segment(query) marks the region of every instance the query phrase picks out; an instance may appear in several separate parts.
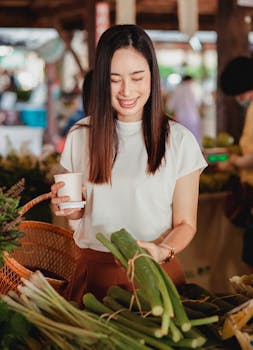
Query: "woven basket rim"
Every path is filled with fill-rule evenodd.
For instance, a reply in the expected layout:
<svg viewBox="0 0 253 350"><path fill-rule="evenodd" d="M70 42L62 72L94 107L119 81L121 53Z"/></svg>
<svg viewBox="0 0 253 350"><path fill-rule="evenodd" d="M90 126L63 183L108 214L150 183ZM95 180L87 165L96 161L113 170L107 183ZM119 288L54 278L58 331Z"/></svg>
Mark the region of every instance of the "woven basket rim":
<svg viewBox="0 0 253 350"><path fill-rule="evenodd" d="M24 266L19 263L16 259L12 258L8 252L6 251L4 251L3 254L4 261L7 266L10 267L10 266L15 267L15 271L16 271L25 278L29 277L32 271L31 271Z"/></svg>
<svg viewBox="0 0 253 350"><path fill-rule="evenodd" d="M3 251L4 266L0 268L1 279L0 282L0 294L2 291L5 295L6 291L7 291L12 289L16 291L21 279L23 278L28 280L30 276L34 271L26 267L20 263L15 259L17 258L11 256L11 252ZM57 236L61 236L65 238L73 240L73 230L56 225L51 223L33 220L25 220L25 218L19 223L18 228L21 233L23 229L26 236L26 229L38 231L41 230L47 231ZM35 205L43 201L43 200L50 199L52 196L51 192L40 195L35 198L20 208L19 214L22 216ZM62 292L68 281L64 279L59 279L51 277L45 277L51 285L53 287L57 290ZM36 269L39 270L39 267Z"/></svg>
<svg viewBox="0 0 253 350"><path fill-rule="evenodd" d="M59 233L71 238L73 238L73 231L71 231L71 230L54 224L40 221L30 220L23 220L19 225L19 229L22 233L22 226L26 226L25 227L29 226L32 228L36 227L36 228L40 227L50 230L50 229L56 233Z"/></svg>
<svg viewBox="0 0 253 350"><path fill-rule="evenodd" d="M18 274L19 274L21 278L23 278L28 279L31 274L35 272L28 269L24 266L19 263L16 259L11 257L8 252L4 251L3 253L4 261L7 267L9 267ZM48 277L45 278L53 285L61 286L62 285L66 283L66 281L65 280L61 280Z"/></svg>

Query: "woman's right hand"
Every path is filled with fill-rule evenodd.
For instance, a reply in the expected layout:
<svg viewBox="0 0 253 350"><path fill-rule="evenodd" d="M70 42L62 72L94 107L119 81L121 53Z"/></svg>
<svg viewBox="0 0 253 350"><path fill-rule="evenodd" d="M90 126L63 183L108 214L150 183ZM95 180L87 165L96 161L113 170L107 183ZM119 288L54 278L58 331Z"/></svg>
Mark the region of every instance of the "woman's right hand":
<svg viewBox="0 0 253 350"><path fill-rule="evenodd" d="M70 200L68 196L64 196L60 197L58 195L58 189L64 186L64 182L56 182L58 183L54 183L51 187L51 195L52 193L51 202L53 211L56 216L67 216L69 220L70 219L72 220L79 219L83 216L84 210L84 208L71 208L61 209L60 207L60 203L66 202Z"/></svg>

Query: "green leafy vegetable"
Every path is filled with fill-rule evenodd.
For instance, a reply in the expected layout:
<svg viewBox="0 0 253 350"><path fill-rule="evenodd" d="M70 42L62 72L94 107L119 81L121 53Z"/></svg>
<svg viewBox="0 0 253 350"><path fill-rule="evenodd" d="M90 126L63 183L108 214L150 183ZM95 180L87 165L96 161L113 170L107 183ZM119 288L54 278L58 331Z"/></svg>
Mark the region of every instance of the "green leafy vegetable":
<svg viewBox="0 0 253 350"><path fill-rule="evenodd" d="M3 251L12 252L19 244L19 240L23 235L23 233L19 231L18 227L21 220L21 216L19 212L20 193L24 190L24 179L22 179L14 185L7 191L3 188L0 188L0 266L4 265L3 264Z"/></svg>

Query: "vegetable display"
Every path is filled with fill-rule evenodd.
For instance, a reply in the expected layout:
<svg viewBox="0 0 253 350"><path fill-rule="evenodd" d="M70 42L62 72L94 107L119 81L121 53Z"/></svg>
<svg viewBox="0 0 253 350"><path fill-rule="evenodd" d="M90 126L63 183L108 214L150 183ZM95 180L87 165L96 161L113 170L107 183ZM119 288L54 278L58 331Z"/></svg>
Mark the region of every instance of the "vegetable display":
<svg viewBox="0 0 253 350"><path fill-rule="evenodd" d="M74 305L67 301L56 292L41 273L38 271L31 275L30 281L23 279L24 286L19 286L20 296L15 293L10 292L8 296L2 296L2 299L8 304L10 308L22 315L39 330L41 336L44 340L49 340L54 345L56 349L72 350L81 349L94 350L98 349L111 350L115 349L124 350L131 349L142 350L149 349L138 341L113 327L104 320L94 314L91 314L84 310L80 310ZM39 349L37 348L30 348L28 344L27 349Z"/></svg>
<svg viewBox="0 0 253 350"><path fill-rule="evenodd" d="M142 327L142 332L147 335L151 335L155 338L161 338L161 342L169 347L177 346L181 347L194 348L201 346L206 342L206 338L201 335L193 327L218 321L218 316L214 315L210 317L201 317L200 319L190 320L183 305L181 298L174 284L158 263L143 249L138 245L130 233L128 233L124 228L111 234L110 240L100 233L97 234L97 239L107 248L112 252L126 270L133 287L132 296L115 287L113 290L117 296L117 289L120 295L124 295L121 300L115 300L110 293L103 299L103 304L90 295L84 295L84 304L87 309L100 314L101 311L111 314L119 312L117 320L121 323L127 325L129 320L134 320L136 313L131 310L131 301L128 305L124 304L127 299L135 302L139 309L139 314L151 314L152 318L139 316L139 321L132 322L132 329L136 330ZM147 343L151 346L150 339L146 339ZM102 304L107 305L105 310L103 310ZM144 300L144 305L140 300Z"/></svg>
<svg viewBox="0 0 253 350"><path fill-rule="evenodd" d="M246 340L242 330L232 328L229 319L243 327L253 314L252 303L248 297L237 293L224 294L216 295L195 284L186 283L177 288L161 267L146 251L139 247L135 240L125 229L110 234L110 241L105 235L97 234L98 240L113 253L115 257L126 270L132 286L131 291L119 286L111 286L103 300L99 300L91 293L86 293L83 297L84 310L80 309L73 303L66 300L58 294L39 271L31 274L29 280L22 279L23 284L18 287L18 294L11 291L0 299L0 348L6 350L86 350L142 350L155 349L159 350L188 349L215 349L234 350L241 349L245 350L252 349L241 345L246 341L248 346L250 340ZM249 314L246 318L243 313L244 305L248 305ZM18 327L15 332L13 327ZM238 339L243 336L243 340Z"/></svg>

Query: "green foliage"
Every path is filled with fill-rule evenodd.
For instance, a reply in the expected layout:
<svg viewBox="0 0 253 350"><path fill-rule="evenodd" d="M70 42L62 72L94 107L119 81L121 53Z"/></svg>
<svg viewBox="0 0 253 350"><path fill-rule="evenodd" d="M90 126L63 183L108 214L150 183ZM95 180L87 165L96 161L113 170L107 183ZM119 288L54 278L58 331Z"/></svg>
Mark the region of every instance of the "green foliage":
<svg viewBox="0 0 253 350"><path fill-rule="evenodd" d="M18 230L18 226L21 220L21 217L19 213L19 209L20 195L24 188L24 180L22 179L16 184L11 187L8 191L4 191L4 189L0 187L0 267L3 263L3 257L2 255L3 251L12 252L19 244L19 239L24 235Z"/></svg>
<svg viewBox="0 0 253 350"><path fill-rule="evenodd" d="M220 147L224 147L232 145L234 143L234 139L233 138L229 133L225 132L222 132L218 134L217 139L217 146Z"/></svg>
<svg viewBox="0 0 253 350"><path fill-rule="evenodd" d="M206 135L205 134L202 138L202 146L205 148L209 148L216 147L216 139L210 136Z"/></svg>
<svg viewBox="0 0 253 350"><path fill-rule="evenodd" d="M0 157L0 187L9 187L18 182L22 178L24 178L26 185L20 200L20 205L25 204L36 197L50 191L50 187L53 181L53 176L54 168L58 162L59 153L54 153L43 157L37 157L31 154L21 155L12 151L5 157ZM27 213L26 218L28 220L36 220L50 222L52 218L50 208L47 202L45 202L33 208Z"/></svg>
<svg viewBox="0 0 253 350"><path fill-rule="evenodd" d="M159 64L159 71L161 78L166 79L167 79L170 74L175 73L182 75L186 74L191 75L194 79L198 80L202 80L204 76L205 78L209 77L213 77L215 73L215 70L211 68L211 69L207 67L203 67L203 65L193 66L186 65L180 69L181 68Z"/></svg>
<svg viewBox="0 0 253 350"><path fill-rule="evenodd" d="M26 337L31 329L31 325L25 318L22 314L19 314L9 309L8 305L4 301L0 299L0 349L5 350L19 350L28 349L25 345L24 337Z"/></svg>
<svg viewBox="0 0 253 350"><path fill-rule="evenodd" d="M215 137L217 138L206 135L205 134L202 138L202 145L204 148L221 147L230 147L234 145L234 140L232 136L229 133L225 132L221 132Z"/></svg>
<svg viewBox="0 0 253 350"><path fill-rule="evenodd" d="M52 345L54 344L49 344L48 342L41 338L41 335L37 328L30 322L22 314L12 310L0 297L0 349L3 350L49 350L58 349Z"/></svg>
<svg viewBox="0 0 253 350"><path fill-rule="evenodd" d="M162 65L159 65L159 70L161 78L167 79L165 78L169 77L167 76L173 73L176 73L177 72L174 67L170 67Z"/></svg>

